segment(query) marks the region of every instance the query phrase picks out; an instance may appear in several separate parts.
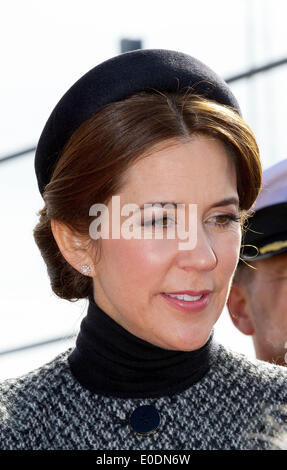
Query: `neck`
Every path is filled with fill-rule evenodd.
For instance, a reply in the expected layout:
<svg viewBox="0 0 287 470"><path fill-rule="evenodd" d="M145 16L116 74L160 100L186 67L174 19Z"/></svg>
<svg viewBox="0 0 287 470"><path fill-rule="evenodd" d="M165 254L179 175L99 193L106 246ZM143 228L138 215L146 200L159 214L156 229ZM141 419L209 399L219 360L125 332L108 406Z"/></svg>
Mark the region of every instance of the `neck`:
<svg viewBox="0 0 287 470"><path fill-rule="evenodd" d="M70 355L68 359L71 371L83 387L95 393L111 396L126 398L134 398L157 397L165 395L171 395L183 391L201 379L209 369L217 348L213 338L213 331L204 346L194 351L177 351L164 349L135 336L116 322L95 303L93 293L89 297L88 312L81 325L75 348Z"/></svg>

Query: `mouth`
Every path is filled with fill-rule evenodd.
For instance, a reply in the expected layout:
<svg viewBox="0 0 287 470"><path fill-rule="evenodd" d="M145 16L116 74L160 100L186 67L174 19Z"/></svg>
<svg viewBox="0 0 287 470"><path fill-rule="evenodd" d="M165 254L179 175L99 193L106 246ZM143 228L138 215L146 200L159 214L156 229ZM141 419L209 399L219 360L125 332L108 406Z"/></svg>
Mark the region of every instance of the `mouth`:
<svg viewBox="0 0 287 470"><path fill-rule="evenodd" d="M169 293L165 292L162 292L161 295L168 303L170 307L171 306L179 310L191 313L194 312L199 312L205 309L209 303L211 294L212 291L208 290L203 291L185 291Z"/></svg>

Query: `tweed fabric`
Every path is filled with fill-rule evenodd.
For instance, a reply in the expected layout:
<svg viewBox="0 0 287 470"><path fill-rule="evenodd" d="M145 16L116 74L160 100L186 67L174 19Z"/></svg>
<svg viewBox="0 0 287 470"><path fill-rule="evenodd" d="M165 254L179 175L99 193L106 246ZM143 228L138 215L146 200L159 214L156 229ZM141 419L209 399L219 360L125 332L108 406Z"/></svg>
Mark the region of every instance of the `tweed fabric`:
<svg viewBox="0 0 287 470"><path fill-rule="evenodd" d="M43 366L18 378L5 380L0 386L0 449L65 450L158 450L269 449L275 448L282 433L287 431L287 369L256 360L250 361L242 355L219 345L216 358L208 372L201 380L184 391L173 395L150 399L128 399L103 396L91 392L80 385L71 373L67 359L72 347ZM144 436L136 434L129 424L129 417L136 407L145 404L154 405L161 415L161 424L155 433Z"/></svg>

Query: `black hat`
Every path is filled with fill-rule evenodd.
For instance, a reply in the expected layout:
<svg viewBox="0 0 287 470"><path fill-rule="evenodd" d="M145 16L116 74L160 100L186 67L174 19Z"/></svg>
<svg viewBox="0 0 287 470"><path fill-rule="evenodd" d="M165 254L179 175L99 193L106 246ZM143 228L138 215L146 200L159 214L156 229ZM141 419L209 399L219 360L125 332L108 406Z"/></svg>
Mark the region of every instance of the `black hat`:
<svg viewBox="0 0 287 470"><path fill-rule="evenodd" d="M195 93L202 95L221 104L231 106L240 115L240 108L235 98L225 81L203 63L187 54L171 50L155 49L141 49L121 54L103 62L89 71L73 84L56 105L46 123L41 135L36 149L35 162L35 170L41 195L49 182L61 151L75 130L85 121L107 104L124 99L137 92L155 90L170 92L178 91L191 86Z"/></svg>
<svg viewBox="0 0 287 470"><path fill-rule="evenodd" d="M247 261L264 259L287 251L287 158L269 168L263 172L263 180L262 189L252 209L255 211L254 216L249 219L249 226L243 241L243 251L241 258Z"/></svg>

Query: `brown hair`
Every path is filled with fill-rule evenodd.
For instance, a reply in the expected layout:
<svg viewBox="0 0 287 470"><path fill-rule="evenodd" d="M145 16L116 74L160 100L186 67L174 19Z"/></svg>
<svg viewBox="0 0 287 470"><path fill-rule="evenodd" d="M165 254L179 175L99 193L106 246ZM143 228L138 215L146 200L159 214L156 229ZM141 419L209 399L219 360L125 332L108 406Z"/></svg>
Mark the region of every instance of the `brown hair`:
<svg viewBox="0 0 287 470"><path fill-rule="evenodd" d="M170 139L186 141L196 134L212 135L223 142L236 165L238 191L241 211L249 209L258 195L261 185L261 167L257 143L251 130L239 115L230 108L193 94L188 91L184 93L139 92L124 100L107 105L80 126L73 134L63 149L56 165L50 182L45 188L43 196L45 203L44 208L38 212L40 219L33 232L34 238L47 267L52 289L57 296L71 301L88 297L92 287L92 278L82 274L72 267L62 255L54 238L51 228L51 218L55 219L64 223L72 230L87 239L89 243L95 242L89 238L89 228L91 221L88 209L95 203L107 204L113 195L118 193L123 186L125 173L136 160L156 145Z"/></svg>

